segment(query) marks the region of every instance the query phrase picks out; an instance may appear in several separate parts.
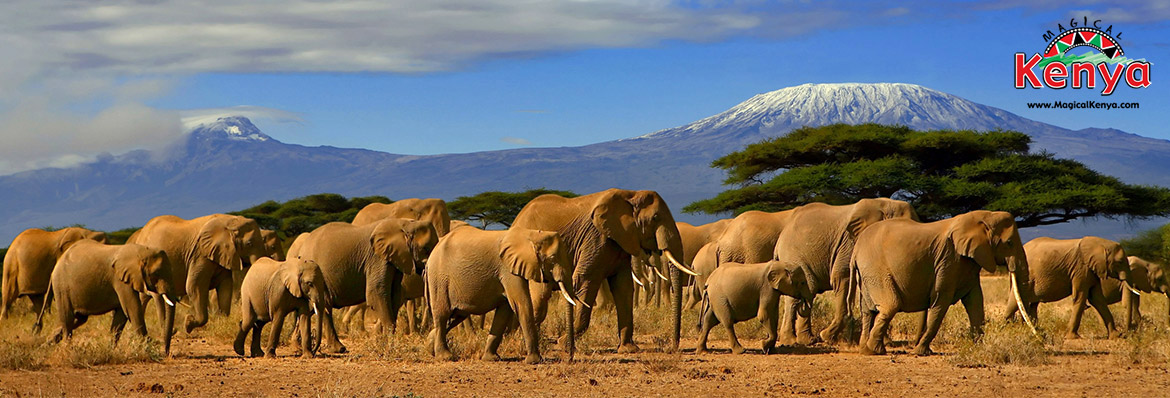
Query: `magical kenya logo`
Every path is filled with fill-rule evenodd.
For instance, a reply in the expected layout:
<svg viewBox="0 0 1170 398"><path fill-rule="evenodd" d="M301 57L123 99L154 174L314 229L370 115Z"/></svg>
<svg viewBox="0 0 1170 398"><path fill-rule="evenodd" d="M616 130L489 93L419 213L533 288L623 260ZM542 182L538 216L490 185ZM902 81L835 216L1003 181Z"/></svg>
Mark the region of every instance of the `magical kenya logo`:
<svg viewBox="0 0 1170 398"><path fill-rule="evenodd" d="M1118 40L1123 35L1120 31L1114 36L1112 24L1102 30L1101 20L1095 20L1071 18L1067 27L1062 24L1057 25L1056 34L1051 29L1043 34L1043 39L1048 43L1043 52L1034 54L1030 57L1021 52L1015 54L1014 85L1017 89L1046 87L1054 89L1072 88L1077 89L1102 87L1101 95L1110 96L1122 81L1131 88L1144 88L1150 85L1150 63L1143 59L1128 59ZM1091 50L1078 54L1071 54L1071 50L1087 46Z"/></svg>

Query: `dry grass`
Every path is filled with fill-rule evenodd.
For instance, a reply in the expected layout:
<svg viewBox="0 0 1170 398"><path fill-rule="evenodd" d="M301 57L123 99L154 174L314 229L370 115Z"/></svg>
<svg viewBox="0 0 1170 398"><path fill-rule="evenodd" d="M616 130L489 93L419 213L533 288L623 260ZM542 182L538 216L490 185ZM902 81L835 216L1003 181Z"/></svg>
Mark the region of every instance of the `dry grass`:
<svg viewBox="0 0 1170 398"><path fill-rule="evenodd" d="M948 362L960 367L981 367L1011 364L1026 366L1034 366L1049 363L1051 352L1044 338L1031 335L1028 327L1021 323L1012 323L997 322L987 325L983 336L958 339L952 346L955 354L948 357Z"/></svg>

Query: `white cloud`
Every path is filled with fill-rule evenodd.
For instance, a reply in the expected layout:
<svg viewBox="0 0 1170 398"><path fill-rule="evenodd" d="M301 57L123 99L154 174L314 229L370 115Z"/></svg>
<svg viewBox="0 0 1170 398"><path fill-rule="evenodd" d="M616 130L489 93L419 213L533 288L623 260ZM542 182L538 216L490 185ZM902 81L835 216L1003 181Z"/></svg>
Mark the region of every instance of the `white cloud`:
<svg viewBox="0 0 1170 398"><path fill-rule="evenodd" d="M182 123L185 129L192 129L202 124L213 122L218 119L225 116L243 116L253 121L264 120L280 123L288 123L303 124L304 120L301 114L284 110L258 106L233 106L235 107L212 108L185 110L180 112Z"/></svg>
<svg viewBox="0 0 1170 398"><path fill-rule="evenodd" d="M508 136L500 138L500 141L510 144L520 146L531 146L532 142L527 139L515 137L506 137Z"/></svg>

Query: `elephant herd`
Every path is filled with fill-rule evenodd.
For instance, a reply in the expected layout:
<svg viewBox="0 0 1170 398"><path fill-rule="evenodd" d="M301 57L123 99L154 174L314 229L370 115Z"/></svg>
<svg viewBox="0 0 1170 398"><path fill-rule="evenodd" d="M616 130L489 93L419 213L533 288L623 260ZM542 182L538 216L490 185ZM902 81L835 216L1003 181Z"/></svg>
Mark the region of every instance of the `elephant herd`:
<svg viewBox="0 0 1170 398"><path fill-rule="evenodd" d="M922 312L914 354L927 355L949 306L962 302L974 333L980 333L985 318L980 273L1006 267L1013 295L1006 318L1018 312L1032 329L1038 304L1072 297L1074 308L1067 334L1075 338L1085 306L1092 305L1113 337L1120 331L1106 305L1125 302L1125 327L1136 327L1141 292L1170 294L1170 277L1162 265L1127 256L1118 243L1095 237L1066 240L1039 238L1023 244L1011 213L975 211L923 224L909 203L891 199L864 199L850 205L810 204L779 212L750 211L699 227L675 221L665 201L656 192L613 189L573 198L545 194L527 203L508 230L482 230L451 219L444 201L437 199L410 199L366 206L351 223L333 222L296 237L285 254L278 237L249 218L218 213L189 220L167 215L153 218L123 245L106 245L104 234L79 228L25 231L14 240L4 261L0 319L6 318L15 299L28 296L38 314L34 329L39 332L45 312L54 311L61 324L52 339L68 338L90 316L112 312L115 343L128 320L136 333L146 336L145 309L155 300L167 354L170 350L177 304L189 307L183 326L188 333L207 324L213 291L217 312L227 315L237 297L241 320L233 348L241 356L251 332L250 356L274 355L286 317L293 314L295 348L302 356L346 351L337 334L333 310L348 307L348 315L363 319L366 309L373 313L380 333L395 333L399 309L407 304L408 332L419 329L415 307L421 307L433 324L425 347L439 359L454 359L447 341L448 332L472 316L493 315L482 359L499 360L498 348L506 331L518 329L526 347L525 363L541 363L540 328L556 295L565 299L567 328L560 341L572 359L575 337L587 331L599 295L611 300L616 313L619 352L635 352L633 309L640 293L647 300L668 297L672 319L668 350L679 350L682 310L699 306L700 331L696 352L706 352L709 330L721 323L727 328L735 354L745 351L735 335L734 324L757 317L766 327L765 354L777 344L838 343L851 338L845 331L849 318L861 317L860 352L883 354L891 318L899 312ZM814 333L810 319L815 296L829 292L832 318L825 330ZM269 341L261 343L262 328L272 322Z"/></svg>

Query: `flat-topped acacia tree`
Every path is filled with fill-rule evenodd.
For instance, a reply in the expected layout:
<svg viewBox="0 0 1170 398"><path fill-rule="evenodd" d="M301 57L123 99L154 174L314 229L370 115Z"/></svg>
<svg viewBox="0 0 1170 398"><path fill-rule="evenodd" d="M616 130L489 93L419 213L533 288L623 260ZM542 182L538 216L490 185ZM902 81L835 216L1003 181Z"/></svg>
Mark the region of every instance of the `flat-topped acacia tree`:
<svg viewBox="0 0 1170 398"><path fill-rule="evenodd" d="M1029 153L1031 139L1027 134L1011 131L915 131L906 127L872 124L852 125L836 124L821 127L797 129L784 136L761 141L713 161L712 166L726 170L728 174L724 184L733 187L712 198L691 203L683 210L692 213L739 213L750 210L779 211L809 203L848 204L863 198L888 197L911 202L922 221L937 220L979 209L1006 211L1014 214L1019 227L1055 224L1085 217L1142 218L1170 215L1170 188L1127 184L1114 177L1101 174L1074 160L1059 159L1048 153Z"/></svg>

